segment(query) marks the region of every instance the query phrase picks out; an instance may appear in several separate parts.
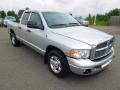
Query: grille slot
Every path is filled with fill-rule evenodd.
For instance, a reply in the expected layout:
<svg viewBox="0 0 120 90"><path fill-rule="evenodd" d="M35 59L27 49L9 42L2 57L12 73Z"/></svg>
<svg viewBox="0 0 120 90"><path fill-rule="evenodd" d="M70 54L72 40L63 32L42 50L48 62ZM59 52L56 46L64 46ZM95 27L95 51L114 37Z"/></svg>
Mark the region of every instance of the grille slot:
<svg viewBox="0 0 120 90"><path fill-rule="evenodd" d="M94 57L94 60L97 60L106 56L110 53L113 46L113 38L109 40L102 43L98 45L97 45Z"/></svg>
<svg viewBox="0 0 120 90"><path fill-rule="evenodd" d="M98 58L100 59L96 59L93 61L97 61L107 58L113 54L113 51L112 51L104 57Z"/></svg>
<svg viewBox="0 0 120 90"><path fill-rule="evenodd" d="M100 49L104 47L107 47L107 42L108 41L104 42L98 45L97 48L98 49Z"/></svg>

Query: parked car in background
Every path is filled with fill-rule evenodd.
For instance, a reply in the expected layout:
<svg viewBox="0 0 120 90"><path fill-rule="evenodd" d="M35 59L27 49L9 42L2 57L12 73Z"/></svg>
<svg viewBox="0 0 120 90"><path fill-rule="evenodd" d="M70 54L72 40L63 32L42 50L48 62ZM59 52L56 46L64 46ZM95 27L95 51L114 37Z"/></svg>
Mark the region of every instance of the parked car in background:
<svg viewBox="0 0 120 90"><path fill-rule="evenodd" d="M0 18L0 28L3 24L3 18Z"/></svg>
<svg viewBox="0 0 120 90"><path fill-rule="evenodd" d="M81 25L86 26L88 27L89 23L88 21L84 20L80 21L79 21Z"/></svg>
<svg viewBox="0 0 120 90"><path fill-rule="evenodd" d="M82 19L81 20L78 16L76 19L82 26L87 26L88 28L89 22L89 21Z"/></svg>
<svg viewBox="0 0 120 90"><path fill-rule="evenodd" d="M16 18L12 16L6 16L3 22L4 27L7 27L8 21L12 21L15 22L16 20Z"/></svg>

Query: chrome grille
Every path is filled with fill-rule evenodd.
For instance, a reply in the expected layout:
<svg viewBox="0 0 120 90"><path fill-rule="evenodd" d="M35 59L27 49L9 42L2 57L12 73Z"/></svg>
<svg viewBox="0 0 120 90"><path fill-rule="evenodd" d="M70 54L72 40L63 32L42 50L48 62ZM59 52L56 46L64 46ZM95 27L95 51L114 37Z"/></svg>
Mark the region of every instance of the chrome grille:
<svg viewBox="0 0 120 90"><path fill-rule="evenodd" d="M109 40L102 43L98 45L97 46L95 51L94 60L99 59L103 57L104 57L110 53L113 46L113 38Z"/></svg>

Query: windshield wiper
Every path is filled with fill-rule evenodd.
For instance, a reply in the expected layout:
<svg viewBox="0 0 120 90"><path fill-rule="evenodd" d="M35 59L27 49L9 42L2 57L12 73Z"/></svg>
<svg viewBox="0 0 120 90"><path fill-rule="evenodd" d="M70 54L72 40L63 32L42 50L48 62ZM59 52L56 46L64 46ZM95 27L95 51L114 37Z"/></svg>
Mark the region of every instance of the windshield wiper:
<svg viewBox="0 0 120 90"><path fill-rule="evenodd" d="M70 23L67 25L74 26L80 26L80 24L78 23Z"/></svg>
<svg viewBox="0 0 120 90"><path fill-rule="evenodd" d="M70 23L66 24L57 24L51 25L48 27L55 28L65 27L76 26L80 26L80 24L78 23Z"/></svg>
<svg viewBox="0 0 120 90"><path fill-rule="evenodd" d="M50 27L62 26L67 26L67 24L53 24L55 25L50 25Z"/></svg>

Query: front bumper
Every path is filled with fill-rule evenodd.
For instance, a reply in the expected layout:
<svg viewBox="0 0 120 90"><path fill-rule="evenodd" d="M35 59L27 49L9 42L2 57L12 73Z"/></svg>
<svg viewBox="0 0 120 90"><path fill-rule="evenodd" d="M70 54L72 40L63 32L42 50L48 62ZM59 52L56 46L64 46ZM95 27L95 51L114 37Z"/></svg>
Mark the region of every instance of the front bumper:
<svg viewBox="0 0 120 90"><path fill-rule="evenodd" d="M72 72L80 75L91 75L99 72L105 69L112 61L114 53L114 49L112 49L112 51L113 53L107 57L104 58L98 61L92 61L89 59L81 59L79 60L68 57L67 58L70 69Z"/></svg>

